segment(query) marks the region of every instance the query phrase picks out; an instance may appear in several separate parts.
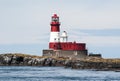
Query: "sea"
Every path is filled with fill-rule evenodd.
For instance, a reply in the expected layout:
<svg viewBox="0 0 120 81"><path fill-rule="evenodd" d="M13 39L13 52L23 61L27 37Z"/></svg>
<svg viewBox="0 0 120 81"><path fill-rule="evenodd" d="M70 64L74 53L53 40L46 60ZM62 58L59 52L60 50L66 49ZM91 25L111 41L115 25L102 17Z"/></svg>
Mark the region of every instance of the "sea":
<svg viewBox="0 0 120 81"><path fill-rule="evenodd" d="M68 68L60 67L44 67L28 66L0 66L0 81L120 81L120 72L110 71L103 71L87 70L81 70Z"/></svg>

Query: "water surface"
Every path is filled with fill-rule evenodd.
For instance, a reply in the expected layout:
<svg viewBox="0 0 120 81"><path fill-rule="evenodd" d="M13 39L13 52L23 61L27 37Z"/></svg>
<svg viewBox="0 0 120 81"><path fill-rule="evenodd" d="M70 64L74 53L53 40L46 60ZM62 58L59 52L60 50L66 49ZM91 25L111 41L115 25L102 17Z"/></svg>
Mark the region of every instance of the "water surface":
<svg viewBox="0 0 120 81"><path fill-rule="evenodd" d="M66 69L62 67L33 67L29 66L31 67L25 66L0 66L0 81L120 81L120 72L108 71L100 71L84 70L77 70L66 68L68 69Z"/></svg>

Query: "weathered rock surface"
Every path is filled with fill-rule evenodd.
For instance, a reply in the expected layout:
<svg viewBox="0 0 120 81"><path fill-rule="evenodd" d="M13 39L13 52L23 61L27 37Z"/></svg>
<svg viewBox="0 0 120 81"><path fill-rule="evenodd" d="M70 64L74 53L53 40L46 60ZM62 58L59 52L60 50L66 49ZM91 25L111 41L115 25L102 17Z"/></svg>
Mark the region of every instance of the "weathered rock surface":
<svg viewBox="0 0 120 81"><path fill-rule="evenodd" d="M111 70L120 71L120 59L111 59L95 58L89 57L82 59L73 59L65 58L61 57L63 58L47 57L36 56L21 54L0 54L0 66L62 66L67 68L68 66L68 68L77 69L87 69L102 70Z"/></svg>
<svg viewBox="0 0 120 81"><path fill-rule="evenodd" d="M0 66L64 66L65 62L65 60L63 59L59 59L61 58L57 59L59 58L47 57L34 56L30 55L18 54L0 54Z"/></svg>

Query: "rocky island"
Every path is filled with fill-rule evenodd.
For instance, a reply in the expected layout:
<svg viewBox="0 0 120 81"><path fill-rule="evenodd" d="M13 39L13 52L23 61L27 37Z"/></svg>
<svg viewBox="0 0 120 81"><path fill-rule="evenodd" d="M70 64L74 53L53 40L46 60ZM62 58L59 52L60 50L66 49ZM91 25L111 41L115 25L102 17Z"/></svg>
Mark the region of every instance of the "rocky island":
<svg viewBox="0 0 120 81"><path fill-rule="evenodd" d="M120 59L108 59L93 57L88 57L80 59L71 58L59 57L54 57L38 56L25 54L13 53L15 54L10 53L8 54L0 54L0 66L59 66L67 68L78 69L85 69L98 70L103 71L101 70L108 71L118 71L116 72L120 71Z"/></svg>

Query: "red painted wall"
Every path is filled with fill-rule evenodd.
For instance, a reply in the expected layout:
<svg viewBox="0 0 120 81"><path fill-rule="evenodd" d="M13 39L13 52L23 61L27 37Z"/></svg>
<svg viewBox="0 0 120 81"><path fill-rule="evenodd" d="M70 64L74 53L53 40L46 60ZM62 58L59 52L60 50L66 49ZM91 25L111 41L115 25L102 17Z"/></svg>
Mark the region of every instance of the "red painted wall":
<svg viewBox="0 0 120 81"><path fill-rule="evenodd" d="M51 22L51 32L60 32L60 28L58 27L60 26L59 22Z"/></svg>
<svg viewBox="0 0 120 81"><path fill-rule="evenodd" d="M81 43L71 42L61 42L59 43L49 43L49 49L60 50L86 50L86 44L85 43Z"/></svg>

